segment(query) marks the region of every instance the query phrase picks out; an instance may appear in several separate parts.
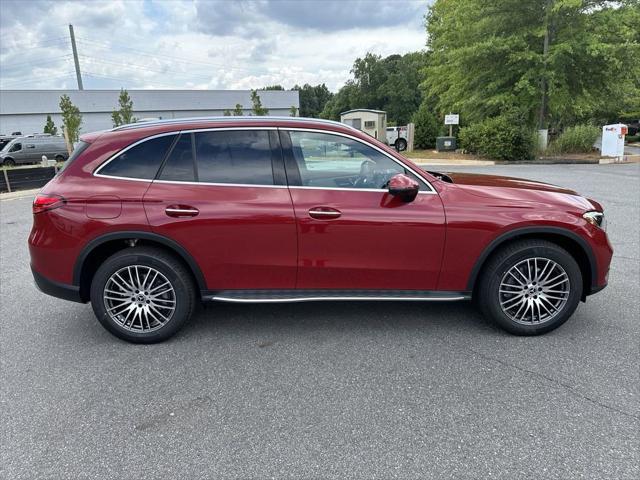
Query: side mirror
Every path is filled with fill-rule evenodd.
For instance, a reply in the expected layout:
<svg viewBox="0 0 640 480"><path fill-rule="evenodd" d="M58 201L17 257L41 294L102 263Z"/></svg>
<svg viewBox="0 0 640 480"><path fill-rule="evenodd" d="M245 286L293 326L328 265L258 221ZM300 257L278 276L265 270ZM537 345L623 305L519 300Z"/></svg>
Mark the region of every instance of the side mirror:
<svg viewBox="0 0 640 480"><path fill-rule="evenodd" d="M405 202L410 202L416 199L419 189L419 182L404 174L395 174L389 181L387 185L389 193L390 194L398 197Z"/></svg>

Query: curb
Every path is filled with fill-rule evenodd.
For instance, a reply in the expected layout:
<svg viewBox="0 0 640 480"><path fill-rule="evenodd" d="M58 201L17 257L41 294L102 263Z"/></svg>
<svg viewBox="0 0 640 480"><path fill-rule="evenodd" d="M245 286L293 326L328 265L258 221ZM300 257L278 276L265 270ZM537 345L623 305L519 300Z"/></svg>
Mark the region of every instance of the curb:
<svg viewBox="0 0 640 480"><path fill-rule="evenodd" d="M487 166L496 165L496 162L491 160L458 160L436 159L418 159L406 157L414 163L420 166L425 165L449 165L472 166Z"/></svg>
<svg viewBox="0 0 640 480"><path fill-rule="evenodd" d="M28 197L33 197L42 189L38 188L39 189L34 189L26 190L11 192L4 193L0 193L0 201L16 199Z"/></svg>

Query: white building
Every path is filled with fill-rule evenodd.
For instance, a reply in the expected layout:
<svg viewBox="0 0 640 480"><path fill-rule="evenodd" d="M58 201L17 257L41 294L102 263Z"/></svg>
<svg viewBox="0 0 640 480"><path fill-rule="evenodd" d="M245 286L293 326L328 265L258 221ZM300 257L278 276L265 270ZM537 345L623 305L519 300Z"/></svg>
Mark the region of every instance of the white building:
<svg viewBox="0 0 640 480"><path fill-rule="evenodd" d="M108 129L113 127L111 116L112 111L118 108L120 90L0 90L0 134L9 134L18 131L27 134L42 132L45 124L47 115L51 115L60 132L62 121L59 105L61 95L66 94L79 109L82 115L81 133ZM133 104L134 116L138 118L179 118L199 116L221 116L227 109L233 111L238 103L242 105L244 114L250 116L252 106L250 90L128 90ZM259 91L262 106L268 109L270 115L290 116L291 106L299 107L299 98L298 91Z"/></svg>
<svg viewBox="0 0 640 480"><path fill-rule="evenodd" d="M381 141L386 142L386 111L367 109L354 109L340 113L341 122L360 130Z"/></svg>

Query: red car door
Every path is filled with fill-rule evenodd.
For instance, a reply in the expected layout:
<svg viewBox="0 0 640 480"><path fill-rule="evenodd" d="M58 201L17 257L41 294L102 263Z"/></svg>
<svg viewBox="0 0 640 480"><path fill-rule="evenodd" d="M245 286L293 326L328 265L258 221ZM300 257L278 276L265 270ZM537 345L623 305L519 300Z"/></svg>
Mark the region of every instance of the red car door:
<svg viewBox="0 0 640 480"><path fill-rule="evenodd" d="M442 202L433 188L426 182L397 161L375 147L353 137L324 132L292 129L280 131L291 194L298 226L298 274L297 289L435 290L441 264L445 237L445 217ZM389 179L397 173L404 173L419 181L422 189L413 202L406 202L389 194L385 187Z"/></svg>
<svg viewBox="0 0 640 480"><path fill-rule="evenodd" d="M152 229L157 233L175 240L189 252L202 270L208 289L212 291L235 289L290 289L295 287L297 246L295 219L290 195L286 184L276 129L220 129L207 131L181 132L157 177L144 196L144 207Z"/></svg>

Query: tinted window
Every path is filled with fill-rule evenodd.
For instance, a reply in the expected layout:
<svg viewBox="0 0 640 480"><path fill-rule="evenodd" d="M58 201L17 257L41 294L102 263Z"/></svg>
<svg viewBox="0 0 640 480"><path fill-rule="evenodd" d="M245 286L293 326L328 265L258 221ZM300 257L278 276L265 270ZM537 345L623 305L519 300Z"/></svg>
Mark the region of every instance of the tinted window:
<svg viewBox="0 0 640 480"><path fill-rule="evenodd" d="M22 147L21 143L15 143L10 147L9 152L13 152L20 151Z"/></svg>
<svg viewBox="0 0 640 480"><path fill-rule="evenodd" d="M104 175L132 178L149 179L154 179L159 167L174 139L176 135L167 135L145 141L127 150L100 169L99 174Z"/></svg>
<svg viewBox="0 0 640 480"><path fill-rule="evenodd" d="M299 131L290 131L290 135L294 157L299 168L302 185L319 187L346 188L385 189L390 178L399 173L408 175L420 182L421 190L425 188L424 183L400 164L375 149L360 142L344 137L328 134Z"/></svg>
<svg viewBox="0 0 640 480"><path fill-rule="evenodd" d="M186 133L180 136L173 149L169 155L161 173L159 179L163 180L184 181L195 181L191 134Z"/></svg>
<svg viewBox="0 0 640 480"><path fill-rule="evenodd" d="M243 130L243 131L217 131L195 133L196 153L198 177L200 182L246 184L274 185L271 158L271 151L268 131Z"/></svg>

